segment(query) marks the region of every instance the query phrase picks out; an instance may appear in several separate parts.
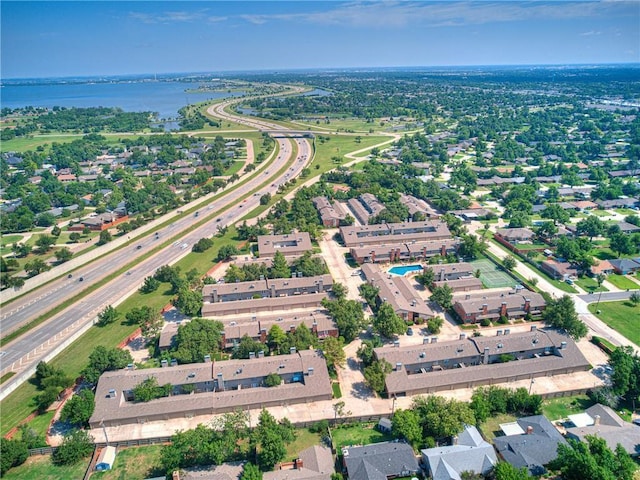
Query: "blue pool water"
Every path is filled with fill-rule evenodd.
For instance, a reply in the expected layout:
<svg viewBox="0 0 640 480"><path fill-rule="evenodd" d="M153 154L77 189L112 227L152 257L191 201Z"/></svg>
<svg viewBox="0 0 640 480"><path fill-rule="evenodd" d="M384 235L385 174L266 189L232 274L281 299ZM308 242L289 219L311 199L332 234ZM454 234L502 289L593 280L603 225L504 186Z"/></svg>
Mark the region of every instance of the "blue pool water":
<svg viewBox="0 0 640 480"><path fill-rule="evenodd" d="M395 266L388 270L388 273L402 276L409 272L420 271L423 269L422 265L408 265L406 266Z"/></svg>

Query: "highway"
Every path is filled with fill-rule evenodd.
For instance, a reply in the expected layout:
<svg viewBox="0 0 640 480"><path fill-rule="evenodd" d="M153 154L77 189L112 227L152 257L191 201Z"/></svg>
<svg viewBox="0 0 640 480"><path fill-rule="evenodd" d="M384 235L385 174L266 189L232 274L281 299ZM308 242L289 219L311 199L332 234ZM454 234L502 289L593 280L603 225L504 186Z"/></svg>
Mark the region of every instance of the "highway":
<svg viewBox="0 0 640 480"><path fill-rule="evenodd" d="M295 159L290 159L293 150L291 138L278 138L280 152L272 164L257 171L246 183L188 216L178 219L172 224L158 231L158 238L153 234L77 270L71 278L64 278L51 283L42 291L38 290L27 296L21 305L13 304L8 312L3 312L2 326L16 325L37 317L79 291L79 287L94 283L110 273L123 268L140 256L154 248L161 239L173 236L205 218L210 220L189 233L182 235L172 244L137 264L126 272L86 296L81 300L4 347L0 357L2 364L1 376L10 371L18 373L4 383L0 398L2 399L20 383L28 378L40 360L51 358L64 342L92 323L98 313L108 305L116 305L137 290L147 276L152 275L158 267L175 262L189 253L193 244L201 238L216 235L218 228L234 223L259 205L260 196L268 192L274 195L280 185L299 174L311 157L311 146L306 139L295 139L298 151ZM257 128L287 132L283 127L259 120L250 120L229 115L223 112L220 117ZM212 114L218 116L217 109L212 108ZM230 103L225 101L220 110Z"/></svg>

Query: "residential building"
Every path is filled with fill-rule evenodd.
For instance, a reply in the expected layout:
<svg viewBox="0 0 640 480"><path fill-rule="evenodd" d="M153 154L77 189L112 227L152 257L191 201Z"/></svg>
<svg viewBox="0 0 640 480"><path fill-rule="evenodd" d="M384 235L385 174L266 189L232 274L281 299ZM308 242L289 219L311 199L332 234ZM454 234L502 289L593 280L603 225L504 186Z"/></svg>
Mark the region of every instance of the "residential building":
<svg viewBox="0 0 640 480"><path fill-rule="evenodd" d="M331 475L335 473L334 466L334 459L330 448L318 445L314 445L300 452L299 457L292 462L287 462L276 465L276 471L266 472L263 475L263 480L331 480Z"/></svg>
<svg viewBox="0 0 640 480"><path fill-rule="evenodd" d="M413 287L406 277L389 275L378 267L371 264L363 264L362 270L367 282L378 288L378 295L377 300L378 304L389 303L395 312L407 322L412 322L426 320L435 316L434 312L427 306L425 301L420 296Z"/></svg>
<svg viewBox="0 0 640 480"><path fill-rule="evenodd" d="M503 430L507 435L494 438L494 444L500 456L506 461L518 469L525 467L531 475L538 476L546 473L545 465L556 459L558 445L567 443L555 426L545 417L541 415L520 418L511 424L505 424Z"/></svg>
<svg viewBox="0 0 640 480"><path fill-rule="evenodd" d="M439 391L488 385L589 370L591 366L571 338L552 330L540 330L533 327L530 332L510 334L510 329L500 330L496 336L467 338L463 333L458 341L438 342L436 337L422 339L424 344L401 347L395 345L376 348L373 353L378 360L384 359L394 367L384 380L388 396L405 396L434 393Z"/></svg>
<svg viewBox="0 0 640 480"><path fill-rule="evenodd" d="M357 447L346 447L342 449L344 466L347 471L350 480L385 480L397 477L409 477L417 474L420 470L416 457L411 446L405 443L397 442L384 442Z"/></svg>
<svg viewBox="0 0 640 480"><path fill-rule="evenodd" d="M521 318L528 314L535 315L540 314L547 304L541 294L533 292L525 291L525 293L518 293L514 292L504 293L495 292L484 294L477 294L473 295L467 294L464 298L458 299L454 302L453 308L460 318L465 324L476 323L484 319L488 319L494 321L499 319L504 316L510 319Z"/></svg>
<svg viewBox="0 0 640 480"><path fill-rule="evenodd" d="M496 232L496 236L500 237L510 244L525 243L531 243L535 237L535 233L531 229L527 228L507 228L503 229L498 229Z"/></svg>
<svg viewBox="0 0 640 480"><path fill-rule="evenodd" d="M640 271L640 257L632 259L626 258L608 260L612 266L615 272L624 275L635 272Z"/></svg>
<svg viewBox="0 0 640 480"><path fill-rule="evenodd" d="M259 235L257 239L258 249L260 258L270 258L274 256L276 252L280 252L285 256L301 256L307 251L312 250L311 240L308 232L298 232L298 233L279 235Z"/></svg>
<svg viewBox="0 0 640 480"><path fill-rule="evenodd" d="M592 265L590 268L590 272L592 276L597 276L595 275L602 274L607 275L612 274L615 270L613 266L610 261L606 260L598 260L596 265Z"/></svg>
<svg viewBox="0 0 640 480"><path fill-rule="evenodd" d="M595 202L601 209L624 208L633 208L637 206L640 202L637 198L621 198L620 199L606 200L598 200Z"/></svg>
<svg viewBox="0 0 640 480"><path fill-rule="evenodd" d="M332 203L325 197L318 196L312 199L312 200L320 215L323 226L330 228L336 228L346 219L346 212L344 212L341 205L337 202Z"/></svg>
<svg viewBox="0 0 640 480"><path fill-rule="evenodd" d="M325 361L320 353L308 350L282 355L245 360L205 361L204 363L180 365L138 370L132 368L104 373L97 383L94 412L89 422L92 428L107 427L191 417L199 415L211 415L245 409L251 409L327 400L332 399L332 388ZM148 402L134 402L132 390L147 378L155 378L159 385L171 384L171 396L152 400ZM264 386L265 377L275 372L284 380L281 385L273 387Z"/></svg>
<svg viewBox="0 0 640 480"><path fill-rule="evenodd" d="M451 234L445 222L430 220L425 221L381 224L373 225L351 226L340 227L340 233L344 242L346 247L355 247L374 244L383 244L421 242L451 239Z"/></svg>
<svg viewBox="0 0 640 480"><path fill-rule="evenodd" d="M423 464L425 465L432 480L461 480L461 472L472 472L479 475L486 475L493 469L497 462L496 454L492 445L485 441L475 427L466 425L463 431L453 439L452 445L421 450Z"/></svg>
<svg viewBox="0 0 640 480"><path fill-rule="evenodd" d="M441 240L427 241L423 242L413 241L410 243L394 243L382 245L369 244L358 247L351 247L350 254L355 261L360 264L369 263L385 263L402 261L425 260L438 255L444 256L456 253L460 243L457 238L450 238Z"/></svg>
<svg viewBox="0 0 640 480"><path fill-rule="evenodd" d="M129 219L128 215L119 216L114 212L110 213L108 212L81 220L81 222L68 227L68 231L81 231L85 228L88 228L93 231L102 231L114 227L119 224L128 221Z"/></svg>
<svg viewBox="0 0 640 480"><path fill-rule="evenodd" d="M586 442L585 436L592 435L604 439L611 450L615 450L617 444L621 444L624 449L632 456L636 456L640 455L640 451L637 446L640 445L640 426L625 421L609 407L599 404L587 408L583 414L568 415L572 425L566 428L566 436L583 442Z"/></svg>
<svg viewBox="0 0 640 480"><path fill-rule="evenodd" d="M554 259L548 259L540 262L540 269L554 279L559 280L564 280L576 278L579 275L578 268L569 262L560 262Z"/></svg>
<svg viewBox="0 0 640 480"><path fill-rule="evenodd" d="M358 199L353 198L348 200L347 204L358 221L364 225L368 224L369 219L377 215L383 211L385 207L377 198L375 195L369 193L361 194Z"/></svg>

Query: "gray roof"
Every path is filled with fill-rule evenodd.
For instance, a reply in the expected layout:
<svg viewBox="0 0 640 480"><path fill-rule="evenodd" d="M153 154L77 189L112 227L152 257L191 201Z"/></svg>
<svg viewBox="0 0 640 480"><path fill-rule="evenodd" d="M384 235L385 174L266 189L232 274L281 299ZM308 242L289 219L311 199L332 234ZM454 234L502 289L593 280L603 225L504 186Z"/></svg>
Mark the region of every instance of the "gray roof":
<svg viewBox="0 0 640 480"><path fill-rule="evenodd" d="M384 442L358 447L343 448L344 460L350 480L385 480L391 476L405 476L419 471L418 462L411 446L405 443L395 442Z"/></svg>
<svg viewBox="0 0 640 480"><path fill-rule="evenodd" d="M487 474L497 462L497 458L493 446L486 442L474 426L467 426L458 436L457 444L422 450L422 457L429 470L433 480L461 480L460 473L466 471L472 471L478 474Z"/></svg>
<svg viewBox="0 0 640 480"><path fill-rule="evenodd" d="M334 474L334 461L331 449L325 446L314 445L299 453L298 457L302 462L302 468L280 470L263 473L263 480L330 480L333 472Z"/></svg>
<svg viewBox="0 0 640 480"><path fill-rule="evenodd" d="M531 426L532 432L523 434L498 437L494 440L496 448L505 460L517 468L526 467L532 475L540 475L546 472L544 466L557 457L557 448L559 444L566 444L566 441L559 432L547 418L541 415L519 418L517 422L526 433Z"/></svg>

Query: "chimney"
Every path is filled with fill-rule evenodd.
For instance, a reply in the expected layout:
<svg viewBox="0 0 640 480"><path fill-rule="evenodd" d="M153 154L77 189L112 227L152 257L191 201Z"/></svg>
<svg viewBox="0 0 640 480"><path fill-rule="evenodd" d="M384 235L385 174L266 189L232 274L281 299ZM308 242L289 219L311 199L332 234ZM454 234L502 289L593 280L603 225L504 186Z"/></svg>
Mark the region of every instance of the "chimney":
<svg viewBox="0 0 640 480"><path fill-rule="evenodd" d="M276 292L275 285L271 285L270 288L270 296L271 298L275 298L276 296Z"/></svg>
<svg viewBox="0 0 640 480"><path fill-rule="evenodd" d="M267 333L266 329L260 329L260 341L261 343L265 343L267 338Z"/></svg>
<svg viewBox="0 0 640 480"><path fill-rule="evenodd" d="M496 335L497 336L501 336L503 333L503 331L501 330L497 330Z"/></svg>
<svg viewBox="0 0 640 480"><path fill-rule="evenodd" d="M168 367L168 361L166 359L162 359L161 362L161 368L165 368Z"/></svg>
<svg viewBox="0 0 640 480"><path fill-rule="evenodd" d="M524 311L528 313L530 310L530 302L531 302L529 298L525 298Z"/></svg>
<svg viewBox="0 0 640 480"><path fill-rule="evenodd" d="M134 370L134 365L133 363L129 363L127 366L127 369L131 371Z"/></svg>
<svg viewBox="0 0 640 480"><path fill-rule="evenodd" d="M207 363L211 362L211 356L208 354L204 356L204 362Z"/></svg>
<svg viewBox="0 0 640 480"><path fill-rule="evenodd" d="M485 347L484 349L483 356L483 364L488 364L489 358L489 347Z"/></svg>
<svg viewBox="0 0 640 480"><path fill-rule="evenodd" d="M452 445L458 445L458 436L456 435L455 434L452 438Z"/></svg>
<svg viewBox="0 0 640 480"><path fill-rule="evenodd" d="M530 331L535 332L533 331L537 331L537 327L536 325L532 325L530 328Z"/></svg>
<svg viewBox="0 0 640 480"><path fill-rule="evenodd" d="M465 300L469 300L471 298L470 294L466 294L465 296Z"/></svg>
<svg viewBox="0 0 640 480"><path fill-rule="evenodd" d="M317 336L318 330L317 325L317 321L314 320L312 324L312 328L311 329L312 333L316 334Z"/></svg>
<svg viewBox="0 0 640 480"><path fill-rule="evenodd" d="M253 352L249 352L249 359L251 360L255 359L256 355L255 352L251 351Z"/></svg>
<svg viewBox="0 0 640 480"><path fill-rule="evenodd" d="M485 316L488 312L488 304L482 304L482 312Z"/></svg>
<svg viewBox="0 0 640 480"><path fill-rule="evenodd" d="M423 338L423 344L428 344L430 342L429 338L425 338L427 337Z"/></svg>
<svg viewBox="0 0 640 480"><path fill-rule="evenodd" d="M400 344L399 340L395 340L393 344L394 344L394 347L399 347L400 345Z"/></svg>
<svg viewBox="0 0 640 480"><path fill-rule="evenodd" d="M217 374L217 377L218 389L222 391L225 391L223 376L223 375L221 372Z"/></svg>
<svg viewBox="0 0 640 480"><path fill-rule="evenodd" d="M594 425L600 425L600 421L601 419L600 415L595 415L594 418Z"/></svg>
<svg viewBox="0 0 640 480"><path fill-rule="evenodd" d="M299 458L294 461L294 465L295 469L299 469L303 468L303 460Z"/></svg>
<svg viewBox="0 0 640 480"><path fill-rule="evenodd" d="M265 354L264 350L262 350L258 352L258 358L264 358L264 352Z"/></svg>
<svg viewBox="0 0 640 480"><path fill-rule="evenodd" d="M500 315L506 317L507 315L507 304L506 302L502 302L501 307Z"/></svg>
<svg viewBox="0 0 640 480"><path fill-rule="evenodd" d="M308 370L308 376L312 376L314 372L314 368L313 367L309 367Z"/></svg>
<svg viewBox="0 0 640 480"><path fill-rule="evenodd" d="M178 363L176 359L172 359L169 366L174 367L178 365Z"/></svg>
<svg viewBox="0 0 640 480"><path fill-rule="evenodd" d="M289 330L289 332L293 334L295 331L296 330L295 325L290 325Z"/></svg>
<svg viewBox="0 0 640 480"><path fill-rule="evenodd" d="M442 257L446 256L446 246L444 243L441 248L441 253L440 251Z"/></svg>
<svg viewBox="0 0 640 480"><path fill-rule="evenodd" d="M431 339L431 343L437 343L438 339L438 337L432 337Z"/></svg>
<svg viewBox="0 0 640 480"><path fill-rule="evenodd" d="M290 354L295 354L296 352L296 347L290 347Z"/></svg>
<svg viewBox="0 0 640 480"><path fill-rule="evenodd" d="M214 303L218 302L219 298L218 296L217 289L213 289L212 292L212 303Z"/></svg>
<svg viewBox="0 0 640 480"><path fill-rule="evenodd" d="M528 435L532 435L534 433L534 429L533 426L529 425L527 428L527 430L526 434Z"/></svg>
<svg viewBox="0 0 640 480"><path fill-rule="evenodd" d="M401 371L402 367L402 363L397 361L395 370L397 371Z"/></svg>
<svg viewBox="0 0 640 480"><path fill-rule="evenodd" d="M567 345L567 343L568 342L564 341L562 342L561 343L561 347L559 348L564 349L565 349Z"/></svg>
<svg viewBox="0 0 640 480"><path fill-rule="evenodd" d="M505 329L504 331L504 335L509 335L510 333L510 329Z"/></svg>
<svg viewBox="0 0 640 480"><path fill-rule="evenodd" d="M459 340L463 340L466 339L466 335L465 333L461 333L459 336Z"/></svg>

